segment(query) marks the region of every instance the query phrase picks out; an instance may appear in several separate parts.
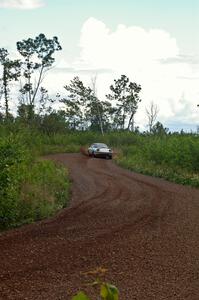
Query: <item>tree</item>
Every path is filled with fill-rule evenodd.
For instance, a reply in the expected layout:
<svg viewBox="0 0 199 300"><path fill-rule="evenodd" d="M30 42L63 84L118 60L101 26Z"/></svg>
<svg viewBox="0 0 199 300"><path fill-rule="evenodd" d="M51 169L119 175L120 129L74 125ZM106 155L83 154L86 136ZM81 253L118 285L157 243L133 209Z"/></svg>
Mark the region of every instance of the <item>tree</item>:
<svg viewBox="0 0 199 300"><path fill-rule="evenodd" d="M91 116L95 116L95 121L94 123L98 124L99 122L100 129L103 136L104 134L103 124L102 120L103 108L103 104L101 103L100 102L97 96L97 89L96 84L97 80L97 76L95 76L91 78L91 82L93 94L93 98L90 107ZM93 123L91 126L91 127L95 127Z"/></svg>
<svg viewBox="0 0 199 300"><path fill-rule="evenodd" d="M3 95L5 100L5 111L6 119L8 119L10 114L9 113L9 94L10 90L9 87L9 83L14 80L15 81L17 81L19 79L20 75L20 70L21 64L19 60L13 60L9 59L8 55L9 55L8 51L4 48L0 48L0 62L3 68L1 82L2 83L1 88L1 95Z"/></svg>
<svg viewBox="0 0 199 300"><path fill-rule="evenodd" d="M65 132L68 127L65 118L65 112L61 110L57 111L53 111L48 114L45 114L45 115L41 117L41 123L40 127L43 132L50 135L50 134L55 133Z"/></svg>
<svg viewBox="0 0 199 300"><path fill-rule="evenodd" d="M0 112L0 124L3 123L4 120L4 116L2 112Z"/></svg>
<svg viewBox="0 0 199 300"><path fill-rule="evenodd" d="M89 128L94 131L101 131L102 135L104 134L104 131L106 131L111 128L110 121L110 117L112 110L112 106L110 102L108 101L101 101L97 98L92 96L91 101L88 102L86 108L87 109L86 114L86 118L89 125Z"/></svg>
<svg viewBox="0 0 199 300"><path fill-rule="evenodd" d="M148 120L149 133L150 132L151 132L157 118L158 113L159 109L158 111L158 106L153 102L151 102L149 108L147 109L146 107L146 112Z"/></svg>
<svg viewBox="0 0 199 300"><path fill-rule="evenodd" d="M163 124L158 121L152 128L151 132L154 134L160 135L164 135L168 133L169 131L169 129L163 126Z"/></svg>
<svg viewBox="0 0 199 300"><path fill-rule="evenodd" d="M97 81L97 77L95 76L91 78L91 87L92 93L91 91L91 96L87 102L86 109L86 114L87 120L90 125L89 126L90 129L96 131L101 131L101 134L104 135L104 131L105 131L111 128L110 121L110 117L112 113L113 112L111 103L108 101L102 101L98 98L97 93L97 89L96 85Z"/></svg>
<svg viewBox="0 0 199 300"><path fill-rule="evenodd" d="M23 75L25 82L22 87L20 91L22 95L26 95L27 104L29 107L29 119L32 119L34 115L35 102L40 86L45 74L52 66L55 60L53 56L54 52L62 49L59 42L57 37L53 37L52 39L47 39L44 34L40 34L33 39L31 38L17 42L17 49L23 58L22 66L23 68ZM37 74L38 73L37 77L34 76L37 70Z"/></svg>
<svg viewBox="0 0 199 300"><path fill-rule="evenodd" d="M139 94L141 90L141 86L137 84L134 82L130 82L128 77L125 75L121 75L121 78L117 80L114 80L114 85L110 85L111 94L105 95L108 99L116 102L114 121L114 126L117 128L121 129L125 129L125 125L127 124L127 128L128 130L133 129L134 123L134 118L135 114L137 111L139 102L141 101Z"/></svg>
<svg viewBox="0 0 199 300"><path fill-rule="evenodd" d="M17 119L18 119L24 122L24 123L27 122L29 115L30 108L28 104L21 103L18 107L17 114L18 112L18 116Z"/></svg>
<svg viewBox="0 0 199 300"><path fill-rule="evenodd" d="M102 135L104 133L104 129L108 129L110 127L109 116L111 112L111 106L110 102L106 101L100 101L96 95L96 88L94 80L93 83L93 89L84 85L82 81L78 77L74 77L70 84L65 86L67 93L67 97L59 101L65 104L66 108L66 118L69 125L69 128L74 129L86 129L90 128L92 130L97 131L101 131Z"/></svg>
<svg viewBox="0 0 199 300"><path fill-rule="evenodd" d="M69 85L65 85L64 88L66 89L67 93L67 97L63 99L59 100L66 105L66 115L68 123L70 128L75 129L84 129L88 126L87 122L86 109L87 104L92 100L93 96L91 88L87 87L85 87L83 83L79 78L80 77L73 77L75 78L71 81Z"/></svg>

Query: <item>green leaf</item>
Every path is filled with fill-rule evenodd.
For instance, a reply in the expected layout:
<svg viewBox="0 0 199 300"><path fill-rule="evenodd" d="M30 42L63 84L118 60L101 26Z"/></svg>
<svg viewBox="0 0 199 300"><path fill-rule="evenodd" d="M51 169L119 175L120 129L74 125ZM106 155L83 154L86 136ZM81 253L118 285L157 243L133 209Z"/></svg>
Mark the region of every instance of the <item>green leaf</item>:
<svg viewBox="0 0 199 300"><path fill-rule="evenodd" d="M100 295L103 299L107 299L108 293L107 285L106 284L102 284L101 286Z"/></svg>
<svg viewBox="0 0 199 300"><path fill-rule="evenodd" d="M100 296L103 298L101 299L108 300L117 300L119 299L119 295L118 290L114 285L109 284L105 283L107 284L103 284L101 285Z"/></svg>
<svg viewBox="0 0 199 300"><path fill-rule="evenodd" d="M83 292L79 292L77 295L72 298L72 300L90 300L90 298L88 298L88 296L84 293Z"/></svg>
<svg viewBox="0 0 199 300"><path fill-rule="evenodd" d="M119 298L119 294L118 290L114 285L108 284L107 285L109 288L109 290L112 296L113 296L113 300L118 300Z"/></svg>

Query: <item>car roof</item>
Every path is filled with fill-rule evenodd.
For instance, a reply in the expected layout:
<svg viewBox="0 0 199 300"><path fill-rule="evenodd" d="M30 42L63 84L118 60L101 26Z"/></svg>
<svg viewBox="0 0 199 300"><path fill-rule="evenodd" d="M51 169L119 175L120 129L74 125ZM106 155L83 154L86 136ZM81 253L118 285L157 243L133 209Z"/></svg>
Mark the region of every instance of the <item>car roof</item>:
<svg viewBox="0 0 199 300"><path fill-rule="evenodd" d="M93 144L92 145L92 146L103 147L107 147L107 145L103 143L95 143Z"/></svg>

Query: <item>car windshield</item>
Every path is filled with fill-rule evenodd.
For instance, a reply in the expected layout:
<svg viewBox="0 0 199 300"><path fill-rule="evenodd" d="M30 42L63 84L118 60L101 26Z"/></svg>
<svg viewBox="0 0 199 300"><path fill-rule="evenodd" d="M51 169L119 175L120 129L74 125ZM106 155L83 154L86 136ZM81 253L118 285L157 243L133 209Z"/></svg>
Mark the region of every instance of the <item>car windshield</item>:
<svg viewBox="0 0 199 300"><path fill-rule="evenodd" d="M109 147L105 144L101 143L97 143L93 145L94 147L101 148L107 148Z"/></svg>

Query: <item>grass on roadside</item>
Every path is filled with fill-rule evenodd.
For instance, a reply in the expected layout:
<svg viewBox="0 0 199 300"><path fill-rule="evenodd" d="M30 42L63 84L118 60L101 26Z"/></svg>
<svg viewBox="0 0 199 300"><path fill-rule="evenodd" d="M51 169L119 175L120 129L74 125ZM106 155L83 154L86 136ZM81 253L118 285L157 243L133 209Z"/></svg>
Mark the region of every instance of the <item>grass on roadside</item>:
<svg viewBox="0 0 199 300"><path fill-rule="evenodd" d="M69 188L70 186L68 173L66 168L51 161L43 160L38 160L27 146L21 140L18 136L14 136L10 136L2 139L0 139L0 166L1 170L0 177L0 230L15 227L51 216L66 205L69 198Z"/></svg>
<svg viewBox="0 0 199 300"><path fill-rule="evenodd" d="M188 185L195 187L199 187L199 142L198 138L190 136L180 137L171 136L160 138L150 136L152 137L144 137L139 140L139 143L129 146L125 145L121 147L122 151L115 159L118 165L127 169L143 174L166 179L179 184Z"/></svg>
<svg viewBox="0 0 199 300"><path fill-rule="evenodd" d="M45 160L34 162L34 163L21 184L20 199L20 206L19 221L24 223L28 223L48 217L52 216L54 214L59 210L66 207L67 203L69 199L69 190L70 184L68 175L68 171L64 167L53 162Z"/></svg>

